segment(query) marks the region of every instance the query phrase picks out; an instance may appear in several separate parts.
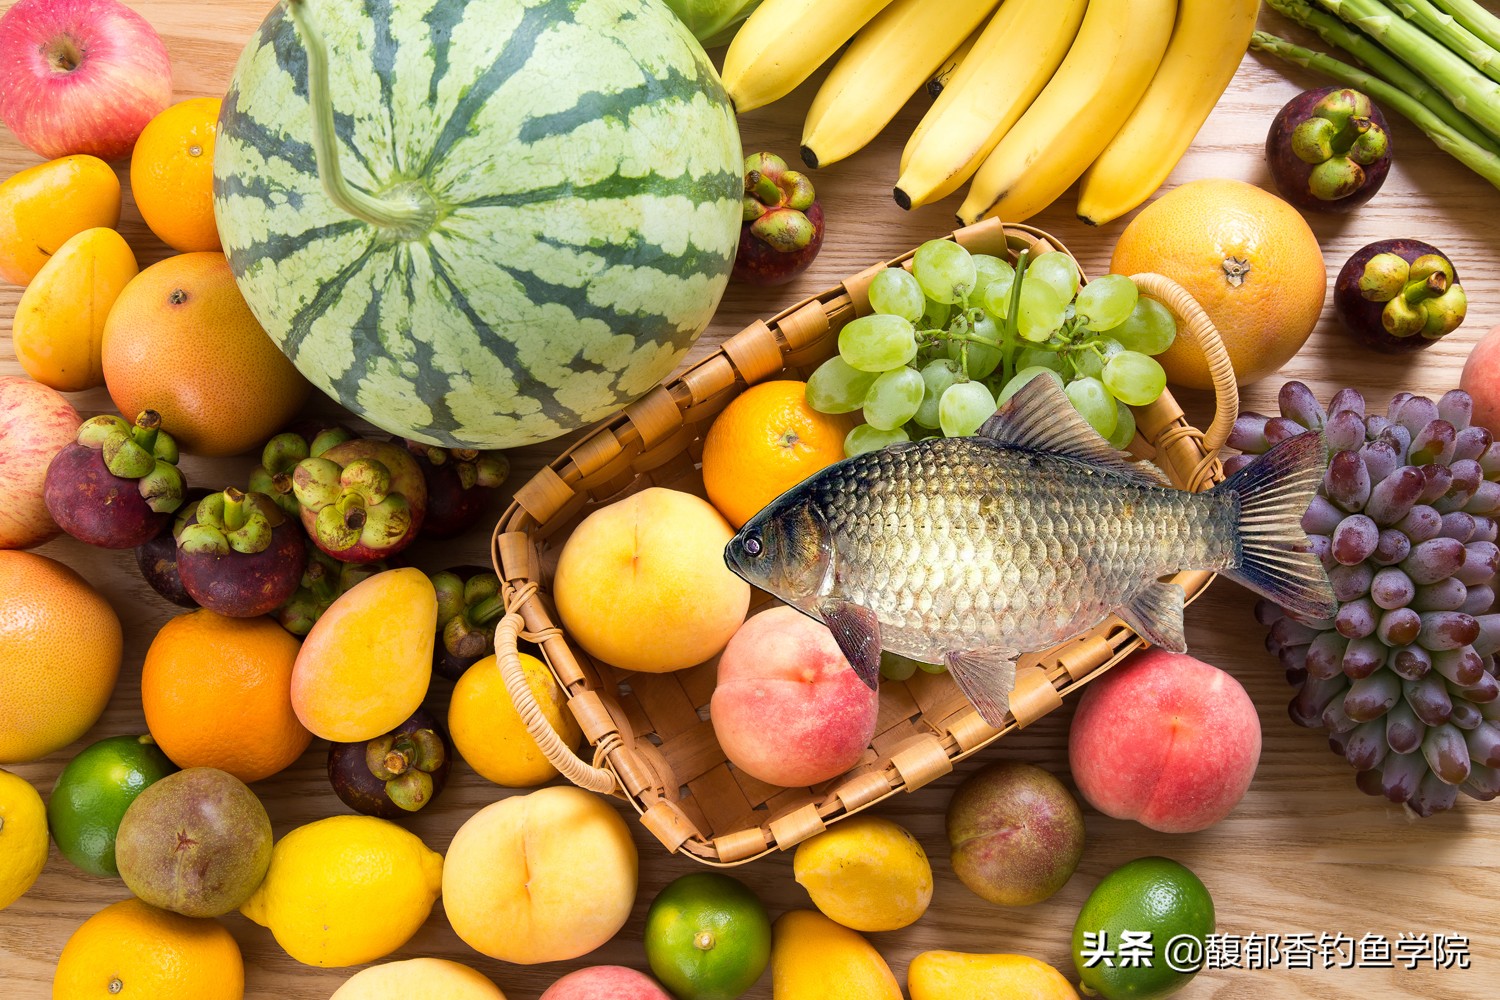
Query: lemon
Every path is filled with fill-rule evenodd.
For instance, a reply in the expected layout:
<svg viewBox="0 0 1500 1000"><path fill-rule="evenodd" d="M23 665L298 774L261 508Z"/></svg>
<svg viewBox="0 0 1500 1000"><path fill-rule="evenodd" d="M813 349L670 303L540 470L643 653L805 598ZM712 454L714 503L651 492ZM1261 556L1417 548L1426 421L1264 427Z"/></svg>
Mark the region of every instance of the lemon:
<svg viewBox="0 0 1500 1000"><path fill-rule="evenodd" d="M27 891L37 880L46 862L48 850L48 833L45 808L39 793L28 781L8 771L0 770L0 909L7 907Z"/></svg>
<svg viewBox="0 0 1500 1000"><path fill-rule="evenodd" d="M765 909L755 894L736 878L717 872L700 872L679 877L659 893L647 913L643 944L653 973L680 1000L735 1000L761 977L770 959L771 925Z"/></svg>
<svg viewBox="0 0 1500 1000"><path fill-rule="evenodd" d="M330 816L293 830L275 845L265 881L239 909L247 918L270 929L278 943L293 958L310 966L335 967L363 964L386 956L406 943L426 919L440 893L443 857L427 848L418 837L393 823L370 816Z"/></svg>
<svg viewBox="0 0 1500 1000"><path fill-rule="evenodd" d="M439 997L443 1000L506 1000L502 991L483 975L469 967L453 961L431 958L417 958L364 969L347 980L329 1000L407 1000L418 997Z"/></svg>
<svg viewBox="0 0 1500 1000"><path fill-rule="evenodd" d="M874 947L859 934L814 911L794 910L783 914L774 924L771 961L773 997L779 1000L901 1000L902 992L890 968Z"/></svg>
<svg viewBox="0 0 1500 1000"><path fill-rule="evenodd" d="M1178 991L1195 975L1203 958L1206 936L1215 931L1215 910L1209 891L1193 872L1174 860L1148 856L1126 863L1103 878L1086 900L1075 923L1072 941L1074 962L1084 994L1114 1000L1157 1000Z"/></svg>
<svg viewBox="0 0 1500 1000"><path fill-rule="evenodd" d="M849 928L867 932L895 930L915 922L926 911L933 893L933 877L929 860L914 835L894 822L871 816L855 816L800 844L794 856L794 875L823 914Z"/></svg>
<svg viewBox="0 0 1500 1000"><path fill-rule="evenodd" d="M495 655L474 662L456 683L450 701L448 725L453 744L461 756L479 775L504 787L535 787L559 776L528 731L511 700ZM520 658L529 687L549 724L569 746L578 746L582 732L566 703L567 699L544 662L523 652Z"/></svg>

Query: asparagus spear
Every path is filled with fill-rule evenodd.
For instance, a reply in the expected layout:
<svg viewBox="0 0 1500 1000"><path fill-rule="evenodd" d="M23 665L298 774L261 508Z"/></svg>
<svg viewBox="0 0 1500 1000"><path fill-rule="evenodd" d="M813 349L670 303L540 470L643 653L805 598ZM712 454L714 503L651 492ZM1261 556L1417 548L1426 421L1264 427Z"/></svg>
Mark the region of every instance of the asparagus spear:
<svg viewBox="0 0 1500 1000"><path fill-rule="evenodd" d="M1267 5L1299 25L1315 32L1328 44L1348 52L1386 82L1420 102L1445 123L1470 141L1500 155L1500 144L1472 122L1424 80L1372 41L1337 18L1313 7L1307 0L1267 0Z"/></svg>
<svg viewBox="0 0 1500 1000"><path fill-rule="evenodd" d="M1454 18L1438 9L1428 0L1385 0L1386 4L1416 26L1460 56L1492 80L1500 81L1500 53L1465 28Z"/></svg>
<svg viewBox="0 0 1500 1000"><path fill-rule="evenodd" d="M1406 93L1375 77L1348 64L1321 53L1299 46L1272 34L1256 31L1252 36L1250 46L1252 50L1267 52L1285 60L1330 77L1343 85L1357 88L1376 100L1406 117L1423 130L1439 147L1500 189L1500 156L1468 140L1439 118L1426 106Z"/></svg>
<svg viewBox="0 0 1500 1000"><path fill-rule="evenodd" d="M1459 57L1375 0L1316 0L1319 4L1383 45L1412 69L1427 79L1460 110L1491 135L1500 138L1500 83L1488 79Z"/></svg>
<svg viewBox="0 0 1500 1000"><path fill-rule="evenodd" d="M1500 49L1500 18L1488 11L1475 0L1435 0L1437 6L1451 15L1472 33L1493 47Z"/></svg>

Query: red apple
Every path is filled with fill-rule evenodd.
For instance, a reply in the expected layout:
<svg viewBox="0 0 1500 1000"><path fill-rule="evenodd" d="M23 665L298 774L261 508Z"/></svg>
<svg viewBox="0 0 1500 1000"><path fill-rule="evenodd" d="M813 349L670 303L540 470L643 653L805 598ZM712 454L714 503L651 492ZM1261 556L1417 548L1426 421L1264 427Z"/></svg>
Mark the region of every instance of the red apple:
<svg viewBox="0 0 1500 1000"><path fill-rule="evenodd" d="M0 549L23 549L40 544L61 533L44 504L44 481L49 464L60 449L74 441L81 423L80 414L55 390L26 378L5 375L0 378Z"/></svg>
<svg viewBox="0 0 1500 1000"><path fill-rule="evenodd" d="M18 0L0 19L0 117L24 144L48 159L83 153L114 161L128 155L144 126L172 101L171 71L166 49L153 27L140 15L115 0Z"/></svg>

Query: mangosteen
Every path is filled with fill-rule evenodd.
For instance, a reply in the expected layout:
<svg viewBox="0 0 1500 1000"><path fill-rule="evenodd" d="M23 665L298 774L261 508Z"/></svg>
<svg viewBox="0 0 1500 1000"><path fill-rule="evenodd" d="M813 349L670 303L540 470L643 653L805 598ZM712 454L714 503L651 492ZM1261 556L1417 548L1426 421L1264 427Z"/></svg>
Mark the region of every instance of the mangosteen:
<svg viewBox="0 0 1500 1000"><path fill-rule="evenodd" d="M785 283L808 268L821 248L824 231L823 213L810 180L804 173L791 170L783 159L775 154L762 152L747 157L745 163L745 185L741 234L731 278L753 284L767 286Z"/></svg>
<svg viewBox="0 0 1500 1000"><path fill-rule="evenodd" d="M388 733L363 742L329 744L328 765L329 782L340 799L356 812L385 819L397 819L419 811L443 791L455 751L435 717L420 707L410 718Z"/></svg>
<svg viewBox="0 0 1500 1000"><path fill-rule="evenodd" d="M358 437L338 444L319 455L300 460L293 471L293 490L301 509L301 520L310 538L324 552L342 562L366 563L390 557L408 546L422 527L427 504L426 484L417 461L401 444Z"/></svg>
<svg viewBox="0 0 1500 1000"><path fill-rule="evenodd" d="M1286 104L1276 116L1266 138L1266 158L1272 177L1284 199L1305 210L1347 212L1369 201L1383 185L1390 167L1391 142L1385 116L1365 94L1349 88L1326 87L1301 94Z"/></svg>
<svg viewBox="0 0 1500 1000"><path fill-rule="evenodd" d="M198 603L184 588L178 568L176 534L181 530L197 501L209 495L211 491L201 487L189 487L184 494L184 503L172 521L168 522L156 536L136 548L135 555L138 567L144 579L158 594L175 604L188 608L198 608Z"/></svg>
<svg viewBox="0 0 1500 1000"><path fill-rule="evenodd" d="M460 535L478 522L498 488L506 481L510 471L509 461L501 452L443 448L405 439L405 446L416 459L426 482L428 501L422 532L425 537L448 538Z"/></svg>
<svg viewBox="0 0 1500 1000"><path fill-rule="evenodd" d="M253 617L270 612L289 598L300 582L307 559L306 544L299 523L288 517L266 494L244 492L233 487L198 500L177 535L177 564L185 591L204 608L229 617Z"/></svg>
<svg viewBox="0 0 1500 1000"><path fill-rule="evenodd" d="M340 424L328 424L315 421L301 421L294 429L283 432L271 438L262 449L261 463L252 470L249 481L250 490L270 495L289 516L300 519L300 509L293 488L292 476L296 466L303 459L320 456L329 449L355 437L354 432Z"/></svg>
<svg viewBox="0 0 1500 1000"><path fill-rule="evenodd" d="M441 676L456 681L475 662L494 653L494 635L496 625L505 612L499 578L493 571L471 566L459 566L431 575L438 602L437 639L434 645L434 670Z"/></svg>
<svg viewBox="0 0 1500 1000"><path fill-rule="evenodd" d="M1451 260L1434 246L1415 239L1394 239L1374 242L1360 249L1346 262L1335 281L1334 310L1345 327L1364 344L1389 354L1423 349L1457 328L1466 316L1466 296Z"/></svg>
<svg viewBox="0 0 1500 1000"><path fill-rule="evenodd" d="M339 562L315 547L310 548L306 565L298 587L286 601L271 613L288 632L305 637L320 617L335 600L358 583L389 568L384 561L360 564Z"/></svg>
<svg viewBox="0 0 1500 1000"><path fill-rule="evenodd" d="M154 538L171 520L172 514L182 505L185 483L177 467L178 449L172 437L162 429L159 413L146 409L136 419L134 427L119 416L96 416L82 423L75 442L62 448L50 463L44 481L44 501L49 514L64 531L87 544L116 549L134 548Z"/></svg>

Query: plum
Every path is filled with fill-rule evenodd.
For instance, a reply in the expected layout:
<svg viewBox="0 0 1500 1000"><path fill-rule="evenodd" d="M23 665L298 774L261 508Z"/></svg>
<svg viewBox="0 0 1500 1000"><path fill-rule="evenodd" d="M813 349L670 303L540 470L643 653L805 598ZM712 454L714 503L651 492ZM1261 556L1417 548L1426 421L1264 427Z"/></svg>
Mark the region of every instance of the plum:
<svg viewBox="0 0 1500 1000"><path fill-rule="evenodd" d="M1335 312L1345 327L1364 344L1386 353L1399 353L1423 349L1457 328L1466 316L1466 296L1452 261L1436 247L1416 239L1390 239L1368 244L1349 258L1336 278L1334 296Z"/></svg>
<svg viewBox="0 0 1500 1000"><path fill-rule="evenodd" d="M946 812L946 827L951 846L953 871L968 888L990 902L1010 906L1030 905L1045 900L1062 888L1077 867L1084 848L1084 824L1081 809L1063 784L1049 772L1025 763L999 760L975 772L955 791Z"/></svg>
<svg viewBox="0 0 1500 1000"><path fill-rule="evenodd" d="M82 422L75 442L64 446L49 464L44 482L44 499L48 512L61 529L83 542L106 548L132 549L156 537L182 503L186 483L177 467L178 447L172 437L161 428L161 419L157 411L147 410L138 415L133 426L118 416L98 416Z"/></svg>
<svg viewBox="0 0 1500 1000"><path fill-rule="evenodd" d="M397 819L419 811L441 793L445 785L453 757L452 746L436 719L420 707L407 720L390 732L367 741L330 744L327 766L330 783L340 799L357 812L385 819Z"/></svg>
<svg viewBox="0 0 1500 1000"><path fill-rule="evenodd" d="M153 538L135 548L135 555L138 567L144 579L159 595L177 605L188 608L198 608L198 603L185 589L178 569L176 535L186 523L197 502L210 494L210 490L200 487L189 487L184 494L184 502L173 519Z"/></svg>
<svg viewBox="0 0 1500 1000"><path fill-rule="evenodd" d="M821 248L824 232L823 212L811 182L804 173L788 169L786 161L774 154L762 152L747 157L741 235L732 273L733 279L756 285L769 286L783 284L808 268Z"/></svg>
<svg viewBox="0 0 1500 1000"><path fill-rule="evenodd" d="M499 451L480 451L469 449L447 449L405 439L404 444L415 458L422 471L426 483L428 496L426 516L422 526L422 535L433 538L449 538L461 534L478 522L498 489L506 480L510 471L509 460Z"/></svg>
<svg viewBox="0 0 1500 1000"><path fill-rule="evenodd" d="M499 578L493 571L471 566L459 566L431 576L438 599L437 640L434 645L434 669L439 675L455 681L475 662L493 653L495 626L505 612Z"/></svg>
<svg viewBox="0 0 1500 1000"><path fill-rule="evenodd" d="M1272 177L1284 199L1305 210L1345 213L1369 201L1384 183L1390 167L1391 143L1386 120L1377 106L1362 92L1346 88L1327 87L1302 93L1286 104L1274 119L1266 139L1266 158Z"/></svg>
<svg viewBox="0 0 1500 1000"><path fill-rule="evenodd" d="M300 506L302 523L311 539L324 552L342 562L365 563L391 557L411 543L420 531L426 513L427 495L425 480L416 459L399 443L357 437L297 462L292 476L294 493Z"/></svg>

